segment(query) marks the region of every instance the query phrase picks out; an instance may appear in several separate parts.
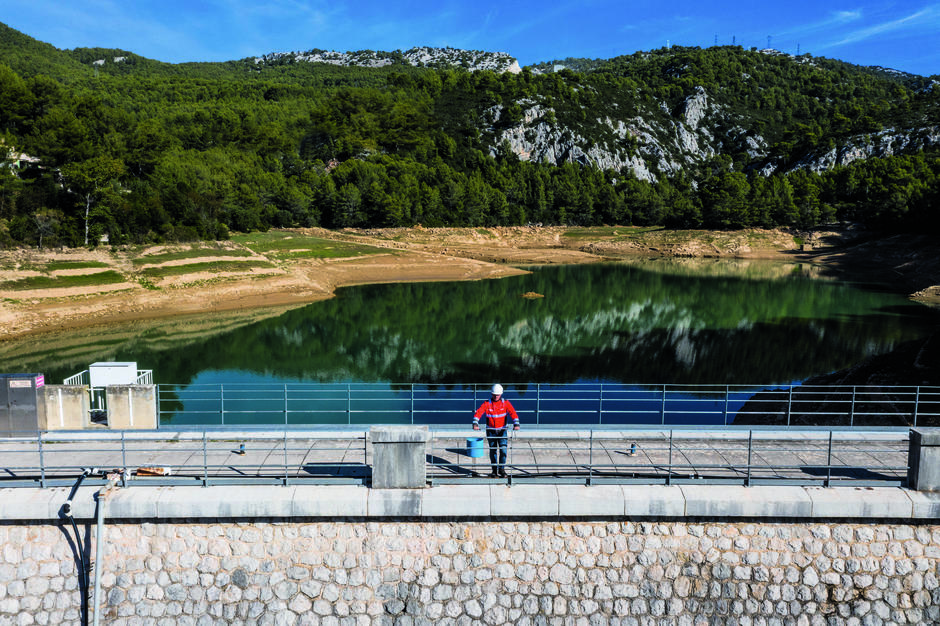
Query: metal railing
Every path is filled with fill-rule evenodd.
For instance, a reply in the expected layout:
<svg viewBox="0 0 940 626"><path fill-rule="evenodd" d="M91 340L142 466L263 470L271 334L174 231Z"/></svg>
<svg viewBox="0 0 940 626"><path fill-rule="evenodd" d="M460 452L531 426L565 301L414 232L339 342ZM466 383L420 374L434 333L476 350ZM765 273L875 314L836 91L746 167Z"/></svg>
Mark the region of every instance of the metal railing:
<svg viewBox="0 0 940 626"><path fill-rule="evenodd" d="M90 386L90 370L83 370L83 371L64 379L63 382L64 385L83 385ZM135 381L130 384L145 385L153 384L153 375L152 370L137 370Z"/></svg>
<svg viewBox="0 0 940 626"><path fill-rule="evenodd" d="M514 404L524 424L537 426L580 425L654 425L663 426L696 425L795 426L940 426L940 386L878 386L636 385L579 383L575 384L504 384L506 398ZM183 385L158 385L160 423L167 426L318 425L412 424L447 425L467 424L474 410L488 397L489 384L444 385L359 383L329 384L295 384Z"/></svg>
<svg viewBox="0 0 940 626"><path fill-rule="evenodd" d="M797 429L786 431L746 430L729 431L723 428L687 430L568 430L512 431L508 441L507 477L486 480L490 469L488 451L471 446L471 440L481 437L480 431L444 429L433 430L426 457L427 476L431 484L487 481L597 484L607 482L658 484L788 484L834 486L843 484L897 486L905 483L908 463L908 431L826 430ZM88 467L120 472L124 485L177 485L347 483L371 484L369 435L363 430L276 430L225 431L215 430L153 431L45 432L0 441L0 487L27 486L68 486Z"/></svg>
<svg viewBox="0 0 940 626"><path fill-rule="evenodd" d="M540 482L673 484L807 485L900 486L906 482L908 467L908 433L899 431L865 432L854 430L831 430L788 432L760 431L672 430L657 432L640 431L633 433L591 430L576 437L520 437L517 432L509 431L505 475L491 480L513 483ZM499 456L456 439L438 436L432 442L433 447L428 456L429 476L433 483L459 483L478 478L489 478L493 462L499 463Z"/></svg>

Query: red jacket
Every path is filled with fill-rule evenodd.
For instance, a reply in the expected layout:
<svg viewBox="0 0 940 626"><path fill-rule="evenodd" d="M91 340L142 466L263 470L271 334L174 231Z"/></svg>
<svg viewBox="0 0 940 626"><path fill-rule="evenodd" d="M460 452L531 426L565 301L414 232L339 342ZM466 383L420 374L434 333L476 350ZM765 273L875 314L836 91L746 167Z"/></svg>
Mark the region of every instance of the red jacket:
<svg viewBox="0 0 940 626"><path fill-rule="evenodd" d="M506 425L506 420L507 416L511 417L514 426L519 425L519 417L511 403L503 399L495 401L485 401L476 411L473 418L473 424L478 425L481 417L485 417L485 427L491 429L503 429Z"/></svg>

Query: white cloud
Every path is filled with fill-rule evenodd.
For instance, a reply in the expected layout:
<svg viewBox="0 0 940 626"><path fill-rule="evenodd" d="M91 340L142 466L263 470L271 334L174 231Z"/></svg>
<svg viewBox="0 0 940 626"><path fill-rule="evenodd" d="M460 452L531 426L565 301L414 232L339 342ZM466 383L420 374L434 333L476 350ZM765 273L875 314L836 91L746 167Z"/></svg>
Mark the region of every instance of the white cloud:
<svg viewBox="0 0 940 626"><path fill-rule="evenodd" d="M836 47L861 41L884 34L911 29L932 29L937 30L940 26L940 5L932 5L905 17L883 22L853 31L845 35L840 39L824 47Z"/></svg>

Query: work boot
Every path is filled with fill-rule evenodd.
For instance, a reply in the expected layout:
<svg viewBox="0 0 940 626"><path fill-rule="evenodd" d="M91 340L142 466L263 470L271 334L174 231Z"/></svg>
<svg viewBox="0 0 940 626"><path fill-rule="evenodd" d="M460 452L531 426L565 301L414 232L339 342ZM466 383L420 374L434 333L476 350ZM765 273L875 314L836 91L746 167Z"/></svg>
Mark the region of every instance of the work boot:
<svg viewBox="0 0 940 626"><path fill-rule="evenodd" d="M499 476L503 478L506 478L507 476L505 469L501 468L498 472Z"/></svg>
<svg viewBox="0 0 940 626"><path fill-rule="evenodd" d="M498 477L498 473L496 470L492 470L488 476L488 477L493 478L494 478Z"/></svg>

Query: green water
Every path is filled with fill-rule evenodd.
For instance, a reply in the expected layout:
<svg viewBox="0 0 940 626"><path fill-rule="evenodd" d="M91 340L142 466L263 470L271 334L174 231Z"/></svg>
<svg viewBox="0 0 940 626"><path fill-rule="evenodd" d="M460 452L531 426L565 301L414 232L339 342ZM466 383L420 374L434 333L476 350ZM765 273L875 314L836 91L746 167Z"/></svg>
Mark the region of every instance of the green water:
<svg viewBox="0 0 940 626"><path fill-rule="evenodd" d="M935 311L879 289L815 278L810 267L777 263L653 260L640 263L541 267L524 276L473 282L375 285L341 289L336 298L259 319L222 315L80 330L62 334L0 343L0 372L43 372L51 384L98 361L137 361L139 369L153 369L156 383L325 382L341 381L447 383L499 381L564 383L569 382L781 384L848 367L871 355L889 352L901 343L928 335L940 322ZM526 291L545 295L534 300L521 297Z"/></svg>

